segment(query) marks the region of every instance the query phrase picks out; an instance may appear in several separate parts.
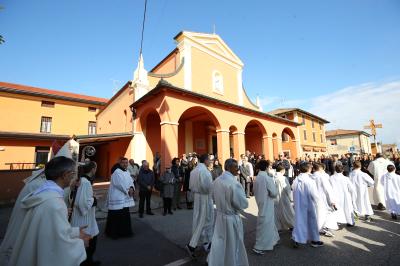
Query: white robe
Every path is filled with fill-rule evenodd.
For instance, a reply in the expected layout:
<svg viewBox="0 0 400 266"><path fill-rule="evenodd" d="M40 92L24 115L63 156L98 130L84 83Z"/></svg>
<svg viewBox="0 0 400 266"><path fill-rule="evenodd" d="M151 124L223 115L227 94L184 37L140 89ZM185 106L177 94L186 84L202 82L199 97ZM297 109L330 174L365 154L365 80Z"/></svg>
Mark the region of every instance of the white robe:
<svg viewBox="0 0 400 266"><path fill-rule="evenodd" d="M386 207L389 212L399 215L400 213L400 175L398 175L394 172L390 173L388 173L383 176L382 175L381 181L384 188L384 192L386 204Z"/></svg>
<svg viewBox="0 0 400 266"><path fill-rule="evenodd" d="M330 181L332 185L333 191L336 198L336 203L337 211L335 211L337 222L343 224L354 224L354 209L353 204L356 198L356 193L354 185L351 182L349 178L345 176L341 173L336 173L330 177Z"/></svg>
<svg viewBox="0 0 400 266"><path fill-rule="evenodd" d="M36 195L33 193L28 194L21 202L21 208L26 209L26 214L22 222L18 236L14 246L9 265L22 266L30 265L31 266L76 266L86 259L86 253L83 241L79 237L79 228L70 226L67 219L67 208L62 195L53 191L45 191Z"/></svg>
<svg viewBox="0 0 400 266"><path fill-rule="evenodd" d="M243 240L243 226L239 211L248 208L248 203L242 186L230 172L225 171L222 175L215 180L213 186L213 196L216 206L216 220L213 238L210 252L208 258L208 265L213 266L223 266L227 265L232 266L248 266L248 260L246 251Z"/></svg>
<svg viewBox="0 0 400 266"><path fill-rule="evenodd" d="M275 200L274 200L277 196L277 188L275 183L273 177L269 176L265 171L260 171L258 174L254 183L254 193L256 201L258 208L258 212L256 234L256 242L253 248L260 250L273 250L273 248L277 243L280 239L276 226L275 221Z"/></svg>
<svg viewBox="0 0 400 266"><path fill-rule="evenodd" d="M292 237L294 241L300 243L305 244L309 241L319 241L320 239L318 227L317 214L317 210L318 192L314 181L313 181L308 173L301 173L294 181L292 185L293 190L293 194L295 214L295 223L293 232Z"/></svg>
<svg viewBox="0 0 400 266"><path fill-rule="evenodd" d="M25 184L18 196L13 208L12 212L5 235L0 247L0 265L6 265L11 255L13 247L18 235L23 220L26 214L26 210L21 208L21 200L25 197L30 193L34 191L42 185L46 179L45 180L44 169L40 169L32 172L32 175L24 180ZM57 153L56 157L60 156L64 156L70 158L74 158L73 153L77 153L79 149L79 145L75 140L70 140L64 144L64 145Z"/></svg>
<svg viewBox="0 0 400 266"><path fill-rule="evenodd" d="M278 191L277 196L275 203L275 223L278 230L283 230L293 228L294 224L294 211L293 207L291 203L291 190L290 185L286 177L281 173L276 173L274 177L275 182L277 186Z"/></svg>
<svg viewBox="0 0 400 266"><path fill-rule="evenodd" d="M190 181L189 188L194 196L193 218L192 229L192 236L189 245L192 247L197 247L200 239L203 243L207 243L211 242L213 233L214 212L213 208L212 191L212 177L211 173L208 169L203 163L199 163L197 167L191 172L190 177Z"/></svg>
<svg viewBox="0 0 400 266"><path fill-rule="evenodd" d="M311 175L311 179L315 182L318 193L317 209L318 227L319 230L326 228L333 230L338 230L338 227L334 211L331 207L333 203L336 203L336 201L331 184L329 181L329 175L322 171L318 171Z"/></svg>
<svg viewBox="0 0 400 266"><path fill-rule="evenodd" d="M357 170L353 170L350 174L350 179L355 188L357 196L356 197L355 204L354 209L355 207L355 212L359 215L373 215L373 211L371 205L369 197L368 187L373 186L374 184L374 180L367 174L363 172L359 169L355 169Z"/></svg>
<svg viewBox="0 0 400 266"><path fill-rule="evenodd" d="M383 186L381 180L380 182L380 178L388 172L387 170L387 166L390 165L394 165L392 162L382 157L378 158L370 163L367 170L374 176L374 182L375 182L373 194L373 199L375 204L376 204L380 203L385 204L385 199Z"/></svg>
<svg viewBox="0 0 400 266"><path fill-rule="evenodd" d="M116 169L112 174L108 193L108 210L120 210L127 207L131 207L135 206L133 198L129 194L129 188L134 186L133 181L128 171L124 171L120 169Z"/></svg>
<svg viewBox="0 0 400 266"><path fill-rule="evenodd" d="M89 180L84 177L81 177L80 185L77 191L72 214L71 221L71 225L74 227L81 227L88 226L84 230L84 232L92 237L98 235L99 231L95 215L96 207L92 205L94 204L93 191L92 186Z"/></svg>

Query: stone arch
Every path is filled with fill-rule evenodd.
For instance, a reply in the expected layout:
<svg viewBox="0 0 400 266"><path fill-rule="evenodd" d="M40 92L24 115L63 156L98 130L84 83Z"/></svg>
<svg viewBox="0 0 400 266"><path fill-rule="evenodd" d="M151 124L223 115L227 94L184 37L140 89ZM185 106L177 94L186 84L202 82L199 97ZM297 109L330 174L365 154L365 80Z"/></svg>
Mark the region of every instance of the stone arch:
<svg viewBox="0 0 400 266"><path fill-rule="evenodd" d="M267 133L266 129L265 128L261 122L257 120L250 120L246 125L244 130L245 136L245 150L247 151L254 152L259 155L265 153L267 147L265 147L264 142L264 137L266 137Z"/></svg>
<svg viewBox="0 0 400 266"><path fill-rule="evenodd" d="M178 120L178 150L179 154L192 152L201 153L208 153L217 154L218 150L217 137L216 132L221 128L220 123L216 116L212 112L205 108L200 106L193 106L183 111Z"/></svg>
<svg viewBox="0 0 400 266"><path fill-rule="evenodd" d="M229 128L229 139L230 157L233 158L238 158L239 156L239 145L238 134L243 134L240 132L238 132L238 130L236 126L232 125Z"/></svg>
<svg viewBox="0 0 400 266"><path fill-rule="evenodd" d="M155 108L148 108L140 114L139 122L138 124L140 129L143 134L146 141L146 159L152 166L154 156L156 152L160 152L161 148L161 118L158 112Z"/></svg>
<svg viewBox="0 0 400 266"><path fill-rule="evenodd" d="M285 157L290 157L291 159L295 159L297 156L297 152L296 141L295 136L293 132L290 128L286 127L282 130L281 136L282 146L282 152L287 156Z"/></svg>

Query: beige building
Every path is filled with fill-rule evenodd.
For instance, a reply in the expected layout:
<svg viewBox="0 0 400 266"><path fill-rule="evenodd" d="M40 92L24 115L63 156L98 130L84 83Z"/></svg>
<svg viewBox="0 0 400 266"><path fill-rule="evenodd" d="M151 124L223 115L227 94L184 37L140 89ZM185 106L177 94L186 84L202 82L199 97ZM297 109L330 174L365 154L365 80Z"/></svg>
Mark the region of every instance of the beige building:
<svg viewBox="0 0 400 266"><path fill-rule="evenodd" d="M298 149L298 156L304 156L319 157L327 152L327 145L325 137L325 124L330 122L304 110L297 108L279 108L281 109L276 109L268 113L299 123L300 124L296 129L299 136ZM285 141L286 137L284 134L281 135L282 141ZM285 150L282 152L287 153Z"/></svg>
<svg viewBox="0 0 400 266"><path fill-rule="evenodd" d="M358 154L371 153L371 144L370 137L371 135L363 131L355 130L348 130L339 129L335 130L326 131L326 135L328 151L329 155L341 155L346 154L350 152Z"/></svg>

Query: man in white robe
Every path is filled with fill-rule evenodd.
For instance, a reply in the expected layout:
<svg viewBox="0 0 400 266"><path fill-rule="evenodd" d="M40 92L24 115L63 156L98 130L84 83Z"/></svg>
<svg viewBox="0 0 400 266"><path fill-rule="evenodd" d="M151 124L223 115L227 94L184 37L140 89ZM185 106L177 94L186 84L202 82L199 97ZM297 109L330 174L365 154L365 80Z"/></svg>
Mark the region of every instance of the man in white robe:
<svg viewBox="0 0 400 266"><path fill-rule="evenodd" d="M288 179L284 176L285 170L284 166L278 164L274 178L274 180L277 186L277 192L278 190L277 197L275 203L275 223L278 231L283 230L292 229L294 225L294 211L293 207L291 203L291 188Z"/></svg>
<svg viewBox="0 0 400 266"><path fill-rule="evenodd" d="M366 221L371 221L370 215L373 215L373 211L371 205L369 197L368 187L373 186L375 181L367 174L361 171L361 163L357 160L353 165L353 170L350 174L350 179L354 186L357 194L354 207L355 211L358 216L364 215Z"/></svg>
<svg viewBox="0 0 400 266"><path fill-rule="evenodd" d="M213 231L214 213L212 195L212 176L207 167L209 164L209 158L207 154L200 155L200 162L197 166L191 173L189 187L194 196L193 220L192 227L192 236L190 242L186 245L186 249L192 259L196 257L194 252L200 241L202 241L204 248L208 251L210 250Z"/></svg>
<svg viewBox="0 0 400 266"><path fill-rule="evenodd" d="M382 184L384 188L384 192L386 203L387 210L391 213L392 219L398 220L397 219L397 217L400 213L400 176L395 173L396 168L392 165L387 166L388 173L384 175L381 179Z"/></svg>
<svg viewBox="0 0 400 266"><path fill-rule="evenodd" d="M332 185L333 191L336 198L336 204L337 210L335 211L337 222L341 224L347 224L347 226L354 226L355 223L354 218L354 208L353 204L356 198L356 193L355 188L349 178L343 175L344 167L339 164L335 166L335 174L330 177L330 181Z"/></svg>
<svg viewBox="0 0 400 266"><path fill-rule="evenodd" d="M119 166L112 174L108 194L108 212L105 232L107 236L116 239L120 237L128 237L132 236L131 218L130 215L129 208L135 205L133 200L134 190L134 184L129 172L127 170L129 162L127 158L121 158Z"/></svg>
<svg viewBox="0 0 400 266"><path fill-rule="evenodd" d="M324 245L320 238L318 227L317 212L318 192L315 183L310 176L312 165L306 162L300 165L300 174L294 181L292 185L293 190L293 194L295 214L295 222L294 229L292 233L293 245L294 248L298 248L299 243L304 244L311 240L311 247L320 247Z"/></svg>
<svg viewBox="0 0 400 266"><path fill-rule="evenodd" d="M69 186L72 178L76 176L75 162L71 159L64 157L57 157L47 163L45 169L46 180L39 188L22 199L21 204L21 208L25 209L26 213L21 225L17 239L14 245L10 260L9 265L22 266L31 265L36 266L72 266L78 265L85 260L86 256L84 245L84 241L88 241L90 237L83 232L83 228L71 227L67 218L68 213L66 205L64 201L64 193L63 189Z"/></svg>
<svg viewBox="0 0 400 266"><path fill-rule="evenodd" d="M256 234L256 242L252 250L257 254L262 255L268 250L273 250L273 247L277 244L280 239L275 223L275 200L274 200L277 196L277 188L273 178L266 173L266 169L268 168L268 162L265 160L261 160L258 164L260 170L256 178L254 185L254 192L256 201L258 208L258 212Z"/></svg>
<svg viewBox="0 0 400 266"><path fill-rule="evenodd" d="M324 170L324 164L316 163L313 165L314 173L311 178L315 182L318 193L317 209L318 227L320 233L328 237L333 237L334 235L330 230L338 230L336 218L334 212L336 208L336 200L334 196L331 184L329 181L329 176Z"/></svg>
<svg viewBox="0 0 400 266"><path fill-rule="evenodd" d="M31 176L24 180L25 184L18 196L13 208L12 212L5 235L0 247L0 265L7 265L7 262L11 256L12 250L22 223L26 214L26 209L21 207L21 200L25 197L30 193L34 191L41 186L46 179L44 173L44 169L38 169L40 170L33 171ZM57 153L56 157L63 156L76 160L78 156L79 150L79 145L75 140L71 139L63 145L63 146Z"/></svg>
<svg viewBox="0 0 400 266"><path fill-rule="evenodd" d="M97 164L92 161L88 161L85 165L81 166L83 174L80 178L80 184L77 190L71 217L71 226L76 227L85 227L83 231L91 237L89 245L86 249L87 258L81 265L89 265L91 266L98 265L101 263L98 261L94 261L93 256L96 249L97 241L97 236L99 233L98 225L95 216L97 203L97 199L94 197L92 185L97 168ZM67 196L71 196L67 189L63 193L68 193ZM69 200L67 204L69 207ZM71 201L70 197L68 197Z"/></svg>
<svg viewBox="0 0 400 266"><path fill-rule="evenodd" d="M246 251L243 240L243 224L239 212L248 207L248 202L242 186L237 180L235 176L238 171L238 164L236 160L232 159L228 159L225 163L225 170L222 175L215 180L213 186L213 196L216 206L216 219L214 232L211 249L208 258L208 265L213 266L222 266L226 265L233 266L244 266L248 265L248 260Z"/></svg>
<svg viewBox="0 0 400 266"><path fill-rule="evenodd" d="M374 178L374 184L375 182L373 193L373 198L374 202L379 210L385 210L385 205L384 207L385 200L383 188L382 183L380 180L381 177L387 173L387 166L390 165L394 165L392 162L384 158L382 154L378 153L376 155L376 159L369 164L368 169L367 167L368 172L372 174Z"/></svg>

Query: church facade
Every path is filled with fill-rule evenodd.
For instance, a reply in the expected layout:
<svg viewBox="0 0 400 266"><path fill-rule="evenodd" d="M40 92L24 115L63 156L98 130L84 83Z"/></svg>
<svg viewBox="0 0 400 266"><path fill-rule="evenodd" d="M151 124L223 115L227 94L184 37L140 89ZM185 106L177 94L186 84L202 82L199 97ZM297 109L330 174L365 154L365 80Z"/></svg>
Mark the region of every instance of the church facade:
<svg viewBox="0 0 400 266"><path fill-rule="evenodd" d="M106 136L132 133L132 138L122 145L123 155L139 162L145 159L152 164L155 153L160 152L162 159L162 167L168 166L173 158L189 152L216 154L221 161L231 157L237 158L247 150L265 155L267 159L277 158L279 153L289 154L292 158L296 158L300 149L297 122L263 112L259 102L253 103L246 94L242 81L243 63L218 35L183 31L174 37L177 47L149 72L145 70L143 58L140 59L132 81L126 83L97 115L97 133ZM99 158L106 158L114 149L110 146L100 151Z"/></svg>

